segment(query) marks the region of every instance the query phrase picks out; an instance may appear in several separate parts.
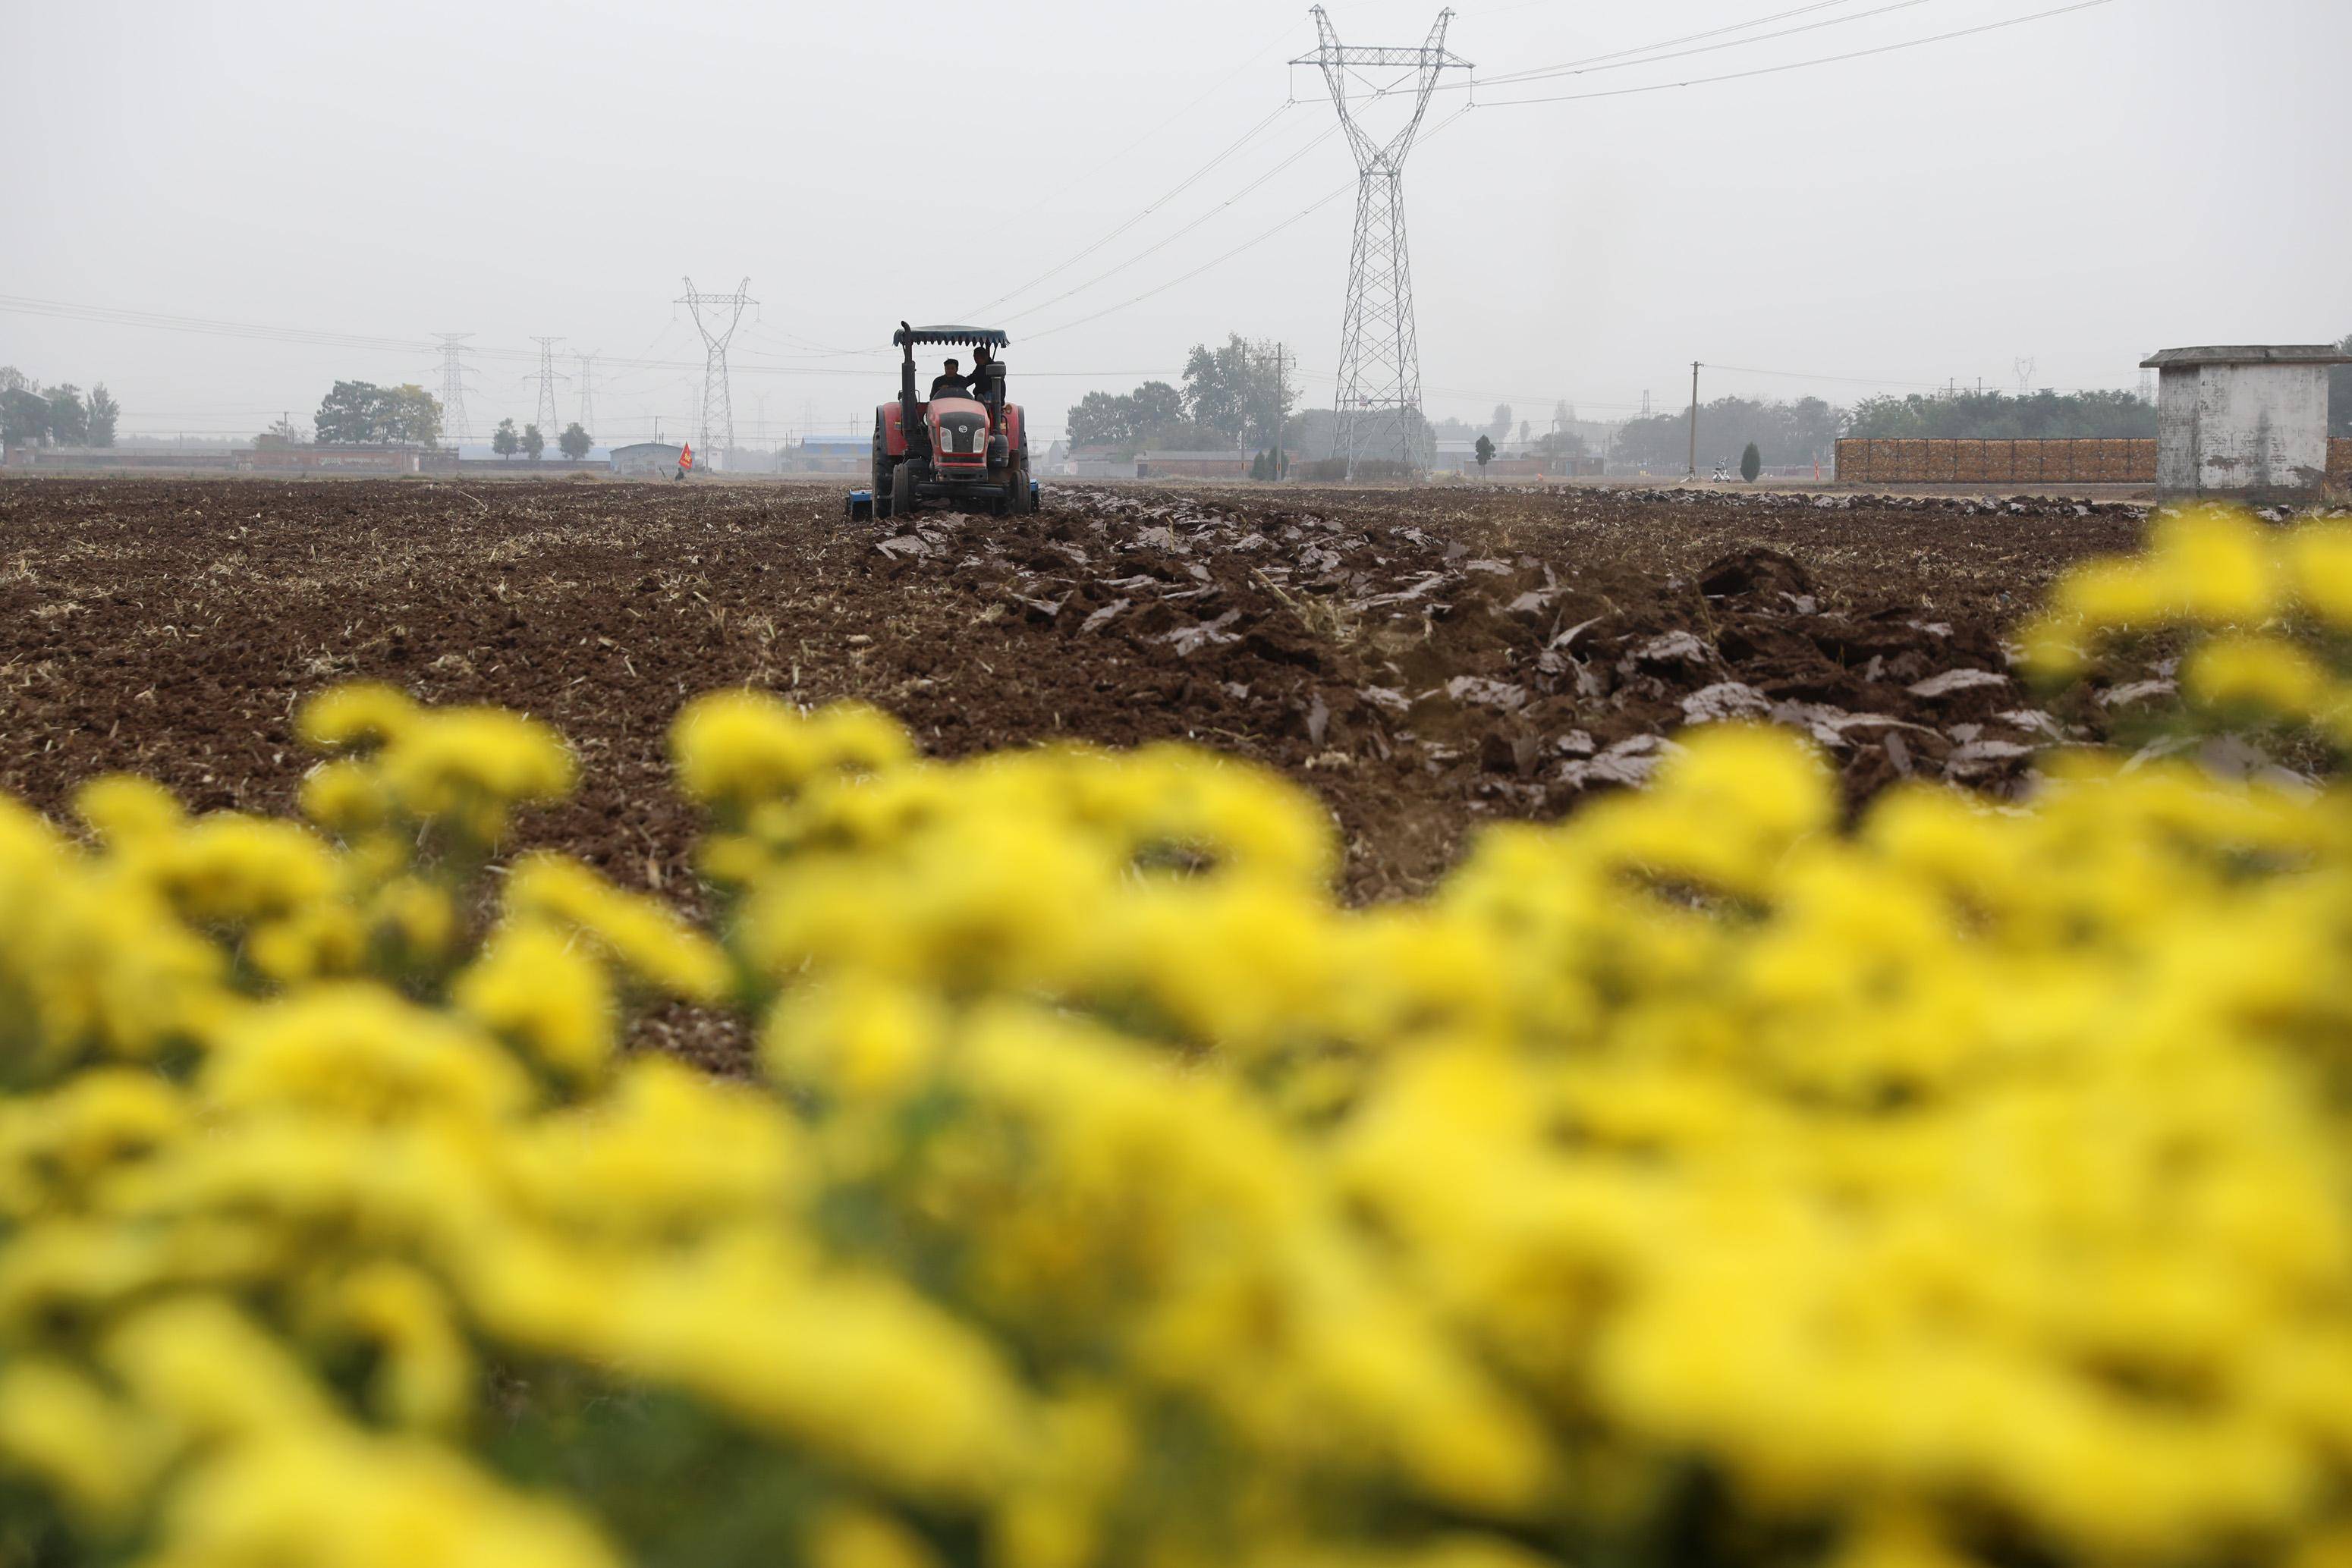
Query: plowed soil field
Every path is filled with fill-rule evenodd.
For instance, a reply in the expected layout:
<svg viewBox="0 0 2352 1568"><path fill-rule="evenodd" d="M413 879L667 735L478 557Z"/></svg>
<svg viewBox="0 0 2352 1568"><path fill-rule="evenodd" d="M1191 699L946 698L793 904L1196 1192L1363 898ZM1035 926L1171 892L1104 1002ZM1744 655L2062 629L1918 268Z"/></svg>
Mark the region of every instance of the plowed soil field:
<svg viewBox="0 0 2352 1568"><path fill-rule="evenodd" d="M1628 493L1049 486L1043 512L1019 520L928 513L917 524L845 525L830 487L711 484L0 480L0 788L58 812L79 780L113 768L151 773L198 808L287 809L306 763L289 720L303 696L349 676L388 679L435 703L505 703L553 721L581 751L585 784L576 802L535 820L530 836L574 851L622 881L692 901L689 816L665 785L664 731L684 697L747 682L813 703L857 696L894 711L939 755L1069 737L1118 746L1183 737L1284 769L1326 799L1347 839L1347 891L1367 900L1426 888L1482 817L1556 817L1594 791L1639 781L1687 724L1744 714L1776 718L1816 736L1857 800L1908 773L2013 791L2047 743L2100 732L2102 708L2046 712L2011 680L2001 638L2053 573L2082 556L2132 547L2142 512L2115 505Z"/></svg>

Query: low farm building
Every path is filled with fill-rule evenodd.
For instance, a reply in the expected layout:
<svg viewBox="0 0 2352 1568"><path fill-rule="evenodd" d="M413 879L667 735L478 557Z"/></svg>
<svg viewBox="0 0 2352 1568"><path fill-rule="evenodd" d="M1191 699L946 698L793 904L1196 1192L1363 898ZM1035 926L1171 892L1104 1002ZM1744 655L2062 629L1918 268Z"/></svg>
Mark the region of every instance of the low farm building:
<svg viewBox="0 0 2352 1568"><path fill-rule="evenodd" d="M610 471L616 475L668 476L676 473L682 451L678 444L646 441L616 447L610 452Z"/></svg>
<svg viewBox="0 0 2352 1568"><path fill-rule="evenodd" d="M1072 445L1067 451L1060 473L1071 477L1092 479L1137 477L1138 473L1137 458L1130 453L1124 453L1111 446L1100 444Z"/></svg>
<svg viewBox="0 0 2352 1568"><path fill-rule="evenodd" d="M239 466L268 474L297 473L411 474L422 472L428 449L420 445L326 443L262 445L240 456Z"/></svg>
<svg viewBox="0 0 2352 1568"><path fill-rule="evenodd" d="M2214 495L2261 503L2309 497L2327 480L2328 368L2352 362L2352 354L2323 344L2185 347L2163 350L2142 361L2142 368L2158 371L2157 486L2165 497Z"/></svg>
<svg viewBox="0 0 2352 1568"><path fill-rule="evenodd" d="M793 465L799 471L826 473L858 473L871 470L874 443L870 433L855 434L819 434L804 436L793 454Z"/></svg>
<svg viewBox="0 0 2352 1568"><path fill-rule="evenodd" d="M232 472L247 465L252 453L239 447L88 447L12 444L0 451L0 465L12 468L91 474L109 473L157 473Z"/></svg>
<svg viewBox="0 0 2352 1568"><path fill-rule="evenodd" d="M1235 451L1147 451L1136 461L1136 477L1245 478L1249 476L1250 455Z"/></svg>

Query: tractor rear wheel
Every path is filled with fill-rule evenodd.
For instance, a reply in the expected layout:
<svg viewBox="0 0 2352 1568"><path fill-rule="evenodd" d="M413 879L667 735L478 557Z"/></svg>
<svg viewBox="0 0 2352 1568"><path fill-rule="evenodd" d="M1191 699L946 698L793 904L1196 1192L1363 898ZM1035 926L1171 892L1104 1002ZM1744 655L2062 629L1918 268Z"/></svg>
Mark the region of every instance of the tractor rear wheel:
<svg viewBox="0 0 2352 1568"><path fill-rule="evenodd" d="M890 503L894 515L902 517L910 515L916 510L917 503L915 493L913 465L911 460L902 460L895 465L890 476Z"/></svg>

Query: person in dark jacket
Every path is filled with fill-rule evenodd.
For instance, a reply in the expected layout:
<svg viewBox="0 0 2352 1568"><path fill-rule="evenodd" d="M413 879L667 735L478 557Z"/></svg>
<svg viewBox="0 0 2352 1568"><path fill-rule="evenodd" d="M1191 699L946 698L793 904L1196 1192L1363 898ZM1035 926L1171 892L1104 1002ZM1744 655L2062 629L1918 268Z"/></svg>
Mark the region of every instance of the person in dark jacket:
<svg viewBox="0 0 2352 1568"><path fill-rule="evenodd" d="M943 396L971 396L972 392L972 378L959 374L960 361L951 357L944 362L944 372L933 381L929 395L932 401Z"/></svg>

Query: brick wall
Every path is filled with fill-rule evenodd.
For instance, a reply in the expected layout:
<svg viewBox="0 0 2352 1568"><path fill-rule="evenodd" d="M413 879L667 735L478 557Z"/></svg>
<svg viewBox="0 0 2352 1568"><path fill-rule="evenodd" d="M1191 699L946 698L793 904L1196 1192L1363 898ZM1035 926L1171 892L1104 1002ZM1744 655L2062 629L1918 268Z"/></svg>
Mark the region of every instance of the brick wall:
<svg viewBox="0 0 2352 1568"><path fill-rule="evenodd" d="M2336 437L2329 440L2327 447L2326 476L2330 484L2342 486L2352 485L2352 438Z"/></svg>
<svg viewBox="0 0 2352 1568"><path fill-rule="evenodd" d="M1836 477L1843 482L1958 484L2154 483L2158 465L2154 439L1979 439L1949 440L1850 438L1836 443Z"/></svg>

